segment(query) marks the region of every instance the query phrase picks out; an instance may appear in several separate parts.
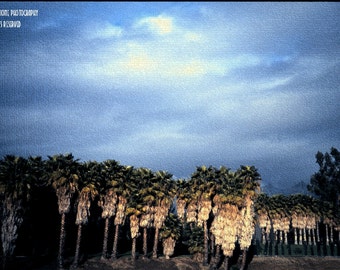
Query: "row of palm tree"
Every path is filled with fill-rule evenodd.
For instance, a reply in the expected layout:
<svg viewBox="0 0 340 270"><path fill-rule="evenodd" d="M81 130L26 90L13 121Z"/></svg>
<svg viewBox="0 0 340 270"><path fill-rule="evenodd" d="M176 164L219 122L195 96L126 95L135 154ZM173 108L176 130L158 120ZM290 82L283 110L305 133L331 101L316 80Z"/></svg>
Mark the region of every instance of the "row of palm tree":
<svg viewBox="0 0 340 270"><path fill-rule="evenodd" d="M132 257L136 259L136 239L139 235L139 227L144 228L144 253L145 257L148 251L147 242L147 233L150 226L155 228L155 241L153 249L153 257L157 257L159 236L159 231L162 227L167 216L174 196L174 181L171 174L164 171L153 172L149 169L120 165L117 161L109 160L100 163L93 161L82 163L75 159L72 154L49 156L45 162L40 157L27 159L8 155L3 158L0 163L0 168L2 211L2 233L3 265L7 264L5 260L13 254L15 247L15 242L18 236L18 229L23 222L25 203L29 200L31 188L39 188L39 185L46 185L54 188L57 199L59 213L61 217L59 242L58 263L60 268L64 268L64 256L66 233L65 228L66 216L70 211L74 203L76 204L76 217L75 222L78 227L75 256L73 266L77 268L79 261L79 253L82 237L82 228L87 224L90 213L91 204L96 201L102 210L102 216L105 220L105 228L103 246L102 259L106 259L108 255L107 247L110 219L114 218L115 233L112 252L110 257L113 259L117 258L117 252L120 226L125 223L126 218L129 218L132 241Z"/></svg>
<svg viewBox="0 0 340 270"><path fill-rule="evenodd" d="M316 245L321 242L327 245L339 241L340 222L339 218L334 213L334 207L327 202L321 201L308 195L299 194L287 195L278 194L270 197L266 194L260 194L255 203L255 210L257 219L257 223L261 230L260 242L263 243L271 240L287 245L290 234L293 238L290 244L301 245ZM324 228L325 232L321 234L321 224Z"/></svg>
<svg viewBox="0 0 340 270"><path fill-rule="evenodd" d="M205 265L210 264L211 269L217 269L224 256L224 269L230 268L229 259L233 254L237 244L243 252L241 269L245 268L247 251L252 243L256 220L266 237L272 229L278 237L287 233L292 228L299 230L299 236L303 237L306 229L310 233L320 221L329 226L330 234L339 229L339 224L327 207L321 208L316 200L297 195L288 198L284 196L269 196L260 193L260 176L255 166L241 166L235 171L223 166L219 168L199 166L189 179L174 180L173 176L165 171L155 171L145 168L135 168L131 166L125 166L114 160L80 162L71 154L49 156L46 161L39 157L30 157L26 159L21 157L7 156L0 160L0 191L2 204L1 218L2 222L1 234L4 268L8 257L13 254L19 229L24 219L24 212L28 207L31 194L42 187L52 188L56 195L60 220L60 230L58 256L58 264L61 269L65 266L64 257L67 218L74 210L77 234L74 257L72 267L78 267L83 228L87 225L91 212L91 207L100 207L101 217L105 221L101 260L115 260L118 256L120 234L123 226L128 225L131 239L131 257L137 259L137 240L142 235L143 257L148 257L150 251L153 258L157 258L160 238L163 244L163 254L168 258L174 254L175 246L178 242L186 243L190 252ZM109 229L114 226L114 233L111 252L109 249ZM153 239L152 253L148 243L148 239ZM155 234L150 238L150 231Z"/></svg>

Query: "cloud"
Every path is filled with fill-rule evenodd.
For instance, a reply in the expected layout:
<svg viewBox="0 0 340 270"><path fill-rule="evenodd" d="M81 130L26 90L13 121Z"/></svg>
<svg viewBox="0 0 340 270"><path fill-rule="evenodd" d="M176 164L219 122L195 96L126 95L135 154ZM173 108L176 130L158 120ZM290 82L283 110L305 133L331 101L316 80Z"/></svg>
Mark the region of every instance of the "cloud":
<svg viewBox="0 0 340 270"><path fill-rule="evenodd" d="M90 24L83 24L82 27L82 31L85 37L85 38L92 39L102 39L117 38L121 37L123 33L123 29L121 27L113 25L110 22L106 21L95 21Z"/></svg>
<svg viewBox="0 0 340 270"><path fill-rule="evenodd" d="M162 14L161 15L154 17L145 17L139 20L136 24L137 28L146 26L150 32L160 35L166 35L172 33L174 29L173 18Z"/></svg>
<svg viewBox="0 0 340 270"><path fill-rule="evenodd" d="M66 7L55 11L41 7L46 13L24 33L8 32L6 41L0 41L0 45L4 52L0 57L6 65L0 66L2 89L0 93L1 113L1 152L52 154L56 152L73 152L79 158L101 160L112 157L126 164L166 169L180 177L189 175L197 165L225 165L235 167L247 163L259 165L264 178L276 180L289 177L289 173L279 170L283 167L294 171L292 178L298 179L300 169L303 179L308 181L308 162L314 165L313 157L316 151L339 145L339 109L336 102L340 98L338 89L339 81L337 18L332 4L216 3L169 3L145 10L140 4L112 6L104 4L105 9L84 2L75 19Z"/></svg>

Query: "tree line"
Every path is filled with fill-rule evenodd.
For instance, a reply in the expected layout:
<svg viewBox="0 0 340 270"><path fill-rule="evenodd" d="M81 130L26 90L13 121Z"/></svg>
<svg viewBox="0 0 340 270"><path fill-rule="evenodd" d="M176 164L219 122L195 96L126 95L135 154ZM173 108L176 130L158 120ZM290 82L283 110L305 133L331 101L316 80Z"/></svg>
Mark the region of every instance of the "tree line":
<svg viewBox="0 0 340 270"><path fill-rule="evenodd" d="M156 258L162 253L166 258L182 253L189 253L204 265L210 265L210 269L218 269L223 262L224 269L230 268L230 263L236 249L242 251L241 269L245 269L248 249L254 244L256 226L261 228L261 241L269 241L272 237L276 241L289 241L288 233L293 234L295 243L299 244L303 241L310 243L321 241L318 226L322 225L328 231L321 236L329 242L339 241L339 223L335 201L326 202L317 198L299 194L289 197L278 195L270 197L260 191L260 175L254 166L242 166L234 171L226 167L198 166L189 179L174 179L172 174L166 171L153 171L147 168L138 168L122 165L116 160L79 162L72 154L58 154L44 160L40 157L32 157L26 158L8 155L0 160L1 231L2 265L3 269L15 253L16 244L30 213L36 211L36 215L32 220L39 218L43 220L46 210L39 212L38 207L45 207L59 214L58 238L57 242L53 241L58 247L54 249L60 270L66 267L65 258L71 255L64 252L74 246L71 267L77 268L83 255L81 247L85 245L84 230L88 229L87 235L96 235L101 228L101 259L114 261L127 249L134 260L141 256ZM329 166L339 160L333 147L329 158L319 156L319 162L323 168L323 173L327 172L328 181L335 181L328 175L338 177L336 167ZM323 181L311 180L310 189L316 188ZM33 222L32 227L44 228L43 224ZM319 179L325 177L318 175L311 179ZM38 203L34 204L34 200L43 197ZM26 222L26 233L30 231L29 226ZM47 206L41 206L45 200ZM70 243L71 237L75 243ZM128 242L130 247L125 247Z"/></svg>

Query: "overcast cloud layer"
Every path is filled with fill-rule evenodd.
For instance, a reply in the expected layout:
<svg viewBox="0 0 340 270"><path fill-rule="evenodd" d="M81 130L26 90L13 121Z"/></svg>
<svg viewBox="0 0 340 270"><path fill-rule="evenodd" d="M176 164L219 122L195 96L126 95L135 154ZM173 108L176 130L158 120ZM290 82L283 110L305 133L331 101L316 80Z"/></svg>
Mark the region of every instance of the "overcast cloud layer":
<svg viewBox="0 0 340 270"><path fill-rule="evenodd" d="M115 159L126 165L149 167L154 170L166 170L178 177L188 177L200 165L226 166L235 169L241 165L256 165L265 183L271 182L282 186L299 181L309 182L310 176L316 171L315 156L317 151L327 152L333 146L340 149L340 25L340 4L334 2L270 3L221 2L211 3L189 2L131 3L106 2L62 3L6 3L0 3L0 9L39 9L38 17L20 17L21 29L0 28L0 114L0 154L31 155L44 156L69 152L82 160L96 160ZM14 18L0 17L0 21Z"/></svg>

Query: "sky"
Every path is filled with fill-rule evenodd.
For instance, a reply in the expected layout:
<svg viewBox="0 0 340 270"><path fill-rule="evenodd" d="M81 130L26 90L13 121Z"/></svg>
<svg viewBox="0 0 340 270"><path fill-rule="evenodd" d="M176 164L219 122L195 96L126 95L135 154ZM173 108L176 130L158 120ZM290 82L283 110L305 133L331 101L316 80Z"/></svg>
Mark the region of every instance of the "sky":
<svg viewBox="0 0 340 270"><path fill-rule="evenodd" d="M49 155L71 153L82 161L115 159L124 165L168 171L178 178L188 178L200 165L225 166L235 171L241 165L255 165L265 183L285 187L301 181L309 182L311 175L318 170L315 157L316 151L329 152L331 147L340 148L340 4L335 2L91 2L0 2L0 13L0 155L41 156L45 158ZM16 16L15 10L24 10Z"/></svg>

